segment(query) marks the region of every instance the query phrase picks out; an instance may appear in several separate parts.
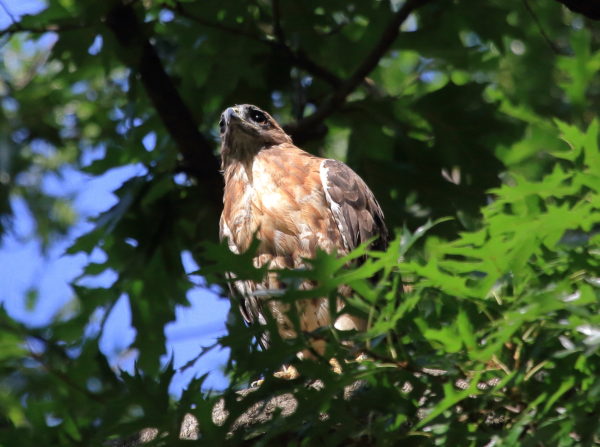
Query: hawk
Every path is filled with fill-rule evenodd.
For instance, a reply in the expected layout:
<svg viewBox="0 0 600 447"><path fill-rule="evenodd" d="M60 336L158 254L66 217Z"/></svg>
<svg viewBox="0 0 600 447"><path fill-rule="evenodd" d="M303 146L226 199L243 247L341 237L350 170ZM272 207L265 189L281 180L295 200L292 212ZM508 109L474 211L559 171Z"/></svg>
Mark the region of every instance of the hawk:
<svg viewBox="0 0 600 447"><path fill-rule="evenodd" d="M255 106L245 104L227 108L221 116L220 124L222 168L225 181L223 211L220 220L220 240L226 240L231 251L238 254L247 250L255 237L260 240L254 261L256 267L267 266L271 269L291 269L305 267L305 259L314 257L318 249L343 255L376 236L371 248L386 249L388 236L383 213L372 192L361 178L345 164L339 161L317 157L302 150L294 145L291 138L268 113ZM274 317L282 339L297 336L286 314L290 305L269 297L267 292L283 288L275 273L269 273L262 282L234 281L234 287L240 296L240 312L247 324L266 324L265 307ZM327 298L298 301L300 329L308 333L331 324ZM364 330L366 325L362 318L342 313L333 324L339 330ZM323 342L313 341L311 347L321 354L324 350ZM265 349L268 345L268 336L259 340ZM305 283L300 288L309 288L311 284ZM338 311L344 306L340 300Z"/></svg>

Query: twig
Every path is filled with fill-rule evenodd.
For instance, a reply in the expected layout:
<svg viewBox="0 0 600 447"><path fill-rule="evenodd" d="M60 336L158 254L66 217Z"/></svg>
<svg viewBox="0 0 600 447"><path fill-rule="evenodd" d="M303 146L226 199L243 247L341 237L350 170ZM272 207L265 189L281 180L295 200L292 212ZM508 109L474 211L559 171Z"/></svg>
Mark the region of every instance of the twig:
<svg viewBox="0 0 600 447"><path fill-rule="evenodd" d="M179 2L175 2L175 5L164 4L163 7L184 17L195 22L200 25L209 28L220 30L224 32L240 36L263 43L269 44L270 42L259 35L236 27L229 26L225 24L208 20L192 13L188 10Z"/></svg>
<svg viewBox="0 0 600 447"><path fill-rule="evenodd" d="M11 11L8 8L5 4L3 0L0 0L0 6L4 11L7 15L12 23L14 25L18 23Z"/></svg>
<svg viewBox="0 0 600 447"><path fill-rule="evenodd" d="M335 112L346 100L347 96L359 86L367 75L374 69L396 39L400 31L400 26L408 17L412 12L433 0L408 0L394 16L382 33L378 41L371 51L350 77L342 83L329 99L324 102L313 114L296 123L287 124L284 128L294 138L295 143L301 143L307 134L309 134L325 119Z"/></svg>
<svg viewBox="0 0 600 447"><path fill-rule="evenodd" d="M531 16L539 32L554 53L560 55L566 54L559 48L557 46L549 37L542 26L537 16L529 4L528 0L522 0L525 7L528 12Z"/></svg>
<svg viewBox="0 0 600 447"><path fill-rule="evenodd" d="M11 25L1 30L0 31L0 37L9 34L15 34L21 32L26 32L34 34L43 34L49 32L53 32L57 33L86 28L90 26L90 25L78 22L64 21L66 22L60 23L60 22L37 27L23 27L19 22L15 22Z"/></svg>
<svg viewBox="0 0 600 447"><path fill-rule="evenodd" d="M326 37L335 35L339 33L339 32L343 30L343 28L347 26L349 22L345 20L332 27L329 31L323 31L315 30L315 34Z"/></svg>
<svg viewBox="0 0 600 447"><path fill-rule="evenodd" d="M118 300L118 298L113 300L112 301L109 305L108 305L102 318L99 325L99 333L102 334L104 333L105 327L109 317L116 304ZM117 283L115 283L112 287L113 289L117 287Z"/></svg>
<svg viewBox="0 0 600 447"><path fill-rule="evenodd" d="M281 24L281 17L280 4L279 0L272 0L273 29L274 34L279 43L285 46L286 39Z"/></svg>
<svg viewBox="0 0 600 447"><path fill-rule="evenodd" d="M211 345L207 346L202 346L200 352L194 357L187 362L185 364L178 368L178 373L182 373L191 367L193 367L196 362L203 356L208 352L215 348L216 347L220 345L218 344L220 343L216 342Z"/></svg>
<svg viewBox="0 0 600 447"><path fill-rule="evenodd" d="M84 395L88 398L96 402L102 404L106 402L98 395L88 390L84 387L74 382L68 375L61 371L55 369L49 365L45 362L43 356L36 353L29 349L29 356L33 359L37 361L44 369L57 378L69 387L74 390Z"/></svg>
<svg viewBox="0 0 600 447"><path fill-rule="evenodd" d="M339 87L342 83L342 79L327 69L319 65L308 57L308 55L301 49L294 51L286 45L280 47L287 55L294 65L305 70L312 75L325 81L335 88Z"/></svg>
<svg viewBox="0 0 600 447"><path fill-rule="evenodd" d="M309 58L303 50L292 50L286 43L282 33L283 42L280 38L276 40L266 38L253 32L204 19L192 13L177 2L174 6L165 5L165 8L177 13L183 17L205 27L219 30L223 32L247 38L270 47L278 51L282 51L289 59L292 64L305 70L312 75L321 79L336 88L341 85L342 81L338 76L318 64Z"/></svg>
<svg viewBox="0 0 600 447"><path fill-rule="evenodd" d="M430 375L435 377L439 377L443 375L442 372L444 373L447 371L428 369L430 368L421 368L413 364L408 361L403 361L377 353L369 349L362 349L360 353L364 355L368 358L371 358L385 364L393 365L395 368L402 369L415 374L421 374Z"/></svg>
<svg viewBox="0 0 600 447"><path fill-rule="evenodd" d="M30 342L26 342L27 350L30 358L36 361L49 372L71 388L83 394L90 399L100 403L104 403L103 399L98 395L91 392L84 387L72 381L68 375L51 367L45 360L43 356L33 351L29 343ZM31 338L39 341L44 344L46 350L56 353L60 357L62 362L66 362L71 359L64 350L54 343L37 333L26 329L24 327L4 324L0 323L0 326L3 331L9 331L23 338Z"/></svg>

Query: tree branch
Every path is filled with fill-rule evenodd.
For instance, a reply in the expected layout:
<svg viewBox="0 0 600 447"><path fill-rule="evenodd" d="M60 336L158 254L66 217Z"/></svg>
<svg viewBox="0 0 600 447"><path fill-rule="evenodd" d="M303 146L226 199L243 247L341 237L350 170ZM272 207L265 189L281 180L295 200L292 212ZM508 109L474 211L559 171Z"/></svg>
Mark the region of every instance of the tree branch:
<svg viewBox="0 0 600 447"><path fill-rule="evenodd" d="M0 322L0 329L4 332L10 332L25 340L25 345L28 353L28 357L34 360L38 363L49 373L61 381L71 389L80 393L92 401L99 403L105 403L100 395L94 393L77 383L67 374L55 368L46 360L45 356L34 351L27 340L28 338L36 340L44 344L44 348L46 352L51 352L60 358L61 364L66 365L71 359L65 351L60 346L44 337L36 330L27 330L24 326L11 324L7 324L4 322Z"/></svg>
<svg viewBox="0 0 600 447"><path fill-rule="evenodd" d="M106 403L101 396L92 392L75 382L70 375L62 371L56 369L51 366L45 361L43 356L36 353L29 349L29 357L37 362L49 373L58 379L70 388L86 397L88 399L100 404L104 404Z"/></svg>
<svg viewBox="0 0 600 447"><path fill-rule="evenodd" d="M565 53L553 42L545 31L539 19L533 10L531 6L527 0L522 0L525 7L528 12L532 18L539 32L548 45L555 54L560 55Z"/></svg>
<svg viewBox="0 0 600 447"><path fill-rule="evenodd" d="M55 23L37 27L24 27L18 22L14 22L9 26L1 30L0 31L0 37L6 35L10 35L22 32L26 32L34 34L41 34L51 32L59 33L65 31L77 30L89 27L91 25L75 21L68 21L60 21Z"/></svg>
<svg viewBox="0 0 600 447"><path fill-rule="evenodd" d="M181 16L193 21L198 24L207 28L213 28L227 33L236 35L267 44L272 42L261 36L249 31L237 27L233 27L219 22L214 22L194 14L188 10L179 2L175 2L174 5L166 4L163 5L164 8L180 15Z"/></svg>
<svg viewBox="0 0 600 447"><path fill-rule="evenodd" d="M272 0L273 29L274 34L279 43L285 45L286 40L281 23L281 15L280 4L279 0Z"/></svg>
<svg viewBox="0 0 600 447"><path fill-rule="evenodd" d="M291 135L297 145L308 139L327 117L333 114L339 107L345 103L347 96L355 90L363 81L366 76L374 69L396 39L400 31L400 27L412 12L433 0L408 0L404 4L394 16L382 33L378 41L371 51L351 76L341 84L337 90L311 115L298 122L289 124L283 127L287 133Z"/></svg>
<svg viewBox="0 0 600 447"><path fill-rule="evenodd" d="M175 142L184 160L185 171L194 175L207 194L207 199L215 211L220 211L223 183L219 170L220 163L213 152L213 146L206 137L199 132L197 125L191 112L184 102L163 65L155 49L148 40L132 6L118 2L110 11L106 18L106 24L113 32L124 51L122 58L124 63L139 74L144 88L167 130Z"/></svg>
<svg viewBox="0 0 600 447"><path fill-rule="evenodd" d="M12 24L16 24L17 22L14 16L4 2L5 1L0 0L0 6L4 11L9 18Z"/></svg>

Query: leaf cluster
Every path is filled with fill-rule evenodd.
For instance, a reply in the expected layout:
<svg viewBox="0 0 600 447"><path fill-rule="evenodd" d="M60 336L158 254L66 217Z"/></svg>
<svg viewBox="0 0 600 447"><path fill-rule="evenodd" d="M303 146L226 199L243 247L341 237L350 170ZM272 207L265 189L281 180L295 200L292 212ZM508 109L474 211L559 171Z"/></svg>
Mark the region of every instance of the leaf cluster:
<svg viewBox="0 0 600 447"><path fill-rule="evenodd" d="M592 23L550 1L410 1L417 6L389 39L383 34L406 5L395 1L107 1L50 0L46 9L0 31L0 231L14 231L11 220L19 203L34 217L31 236L48 248L77 225L76 193L51 187L76 175L99 177L129 168L136 172L115 191L116 204L90 220L91 224L66 253L88 259L81 275L73 281L70 305L45 326L33 328L0 311L0 446L105 445L152 426L161 434L152 445L406 445L591 445L598 442L599 263L600 162L597 113L600 96L600 36ZM251 252L236 256L215 242L218 213L214 177L203 176L217 161L217 124L220 111L233 103L254 103L272 112L312 153L344 160L366 180L381 203L396 238L386 253L371 253L363 264L364 246L342 259L320 252L305 271L277 271L289 287L267 299L282 299L301 307L303 300L325 297L335 304L341 285L354 291L343 309L369 322L365 333L342 332L329 327L283 340L270 319L266 327L244 327L233 298L227 334L214 346L228 349L228 387L218 392L205 388L206 377L195 378L175 401L168 390L176 369L166 357L164 326L175 319L175 306L187 306L186 292L197 286L225 295L226 272L258 281L266 272L253 268ZM129 306L137 338L121 355L137 355L136 369L128 374L117 369L99 346L107 321L120 298ZM295 411L239 427L235 422L264 399L289 393L296 397ZM180 425L189 412L199 421L200 435L194 442L179 440ZM204 282L195 285L183 269L182 252L194 253ZM302 362L296 357L315 340L326 340L326 353ZM294 381L277 380L272 374L291 363L302 375ZM229 415L219 425L213 421L213 408L221 399ZM260 350L256 340L266 328L272 336L271 350ZM238 393L261 376L265 382L251 393ZM344 374L331 372L330 358L338 358ZM316 284L310 291L294 287L305 278ZM354 83L354 75L372 64L372 69ZM321 111L308 130L301 124ZM297 325L296 305L289 318Z"/></svg>

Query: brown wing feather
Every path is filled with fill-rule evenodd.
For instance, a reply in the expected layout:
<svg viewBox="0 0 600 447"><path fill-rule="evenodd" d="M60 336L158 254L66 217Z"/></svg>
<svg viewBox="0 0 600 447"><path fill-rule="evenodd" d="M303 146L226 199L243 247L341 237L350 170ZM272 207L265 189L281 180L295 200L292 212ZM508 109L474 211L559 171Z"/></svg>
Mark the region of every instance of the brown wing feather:
<svg viewBox="0 0 600 447"><path fill-rule="evenodd" d="M320 169L322 182L327 201L329 205L339 230L342 234L347 250L352 250L376 235L380 237L370 245L372 249L386 250L388 242L388 231L385 225L383 212L371 191L365 183L355 172L342 162L328 159L322 162Z"/></svg>

